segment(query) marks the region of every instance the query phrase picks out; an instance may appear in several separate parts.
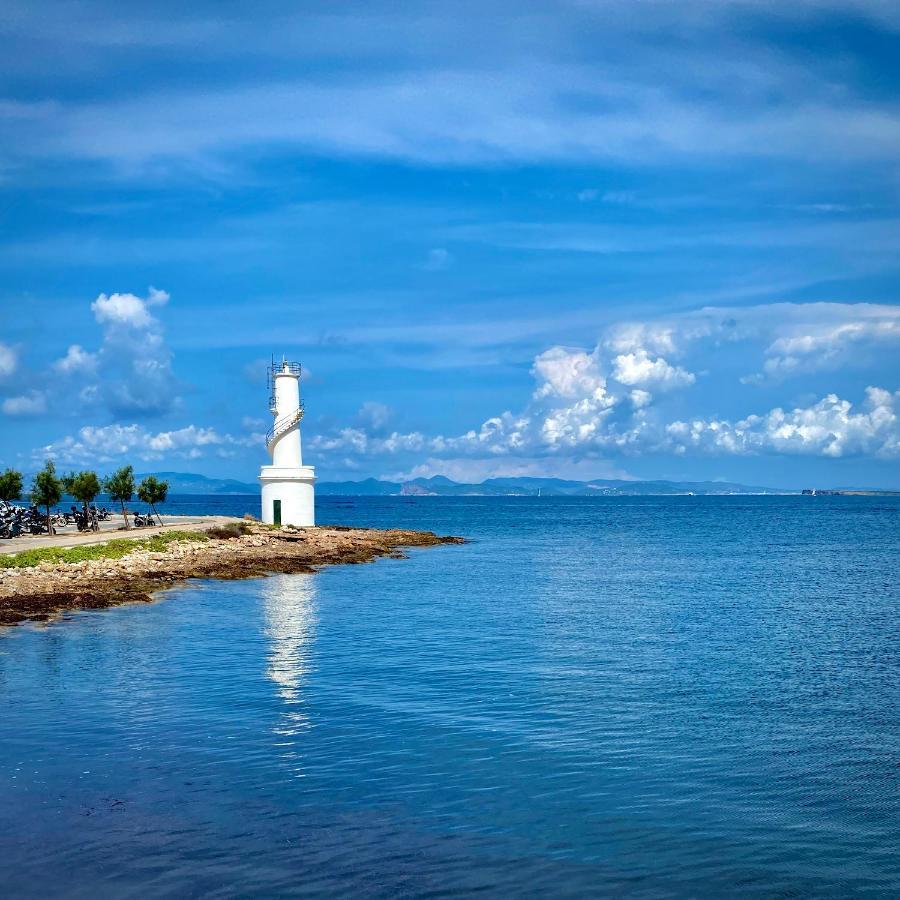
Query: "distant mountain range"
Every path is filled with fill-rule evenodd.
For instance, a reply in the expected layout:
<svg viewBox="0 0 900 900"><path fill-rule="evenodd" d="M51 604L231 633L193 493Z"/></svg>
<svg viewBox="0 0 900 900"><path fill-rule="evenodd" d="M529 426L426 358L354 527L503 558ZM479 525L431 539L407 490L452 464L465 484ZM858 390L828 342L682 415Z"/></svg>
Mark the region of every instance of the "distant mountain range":
<svg viewBox="0 0 900 900"><path fill-rule="evenodd" d="M789 494L798 492L727 482L691 482L606 480L579 481L550 478L518 477L488 479L477 484L457 483L443 476L436 476L429 478L419 478L403 482L394 482L371 479L355 482L323 482L317 485L317 493L324 495L385 495L430 496L597 496L751 494Z"/></svg>
<svg viewBox="0 0 900 900"><path fill-rule="evenodd" d="M316 489L319 495L354 496L595 496L757 494L787 494L796 492L728 482L691 482L604 480L578 481L553 478L492 478L479 483L456 483L443 475L400 482L370 478L361 481L319 482ZM216 479L196 474L172 472L155 472L156 477L168 482L171 494L259 494L258 484L228 479ZM146 473L135 476L139 481Z"/></svg>
<svg viewBox="0 0 900 900"><path fill-rule="evenodd" d="M588 481L527 477L492 478L478 483L459 483L443 476L402 481L389 481L372 478L356 481L319 481L316 486L317 495L324 496L517 496L525 497L581 496L724 495L751 495L760 494L779 495L800 494L800 489L782 489L719 481L692 482L688 481L595 479ZM138 482L149 474L168 482L170 494L209 495L237 495L260 494L259 483L223 478L219 479L193 473L158 471L134 475ZM898 496L900 491L874 488L839 487L822 489L804 489L802 493L821 494ZM26 494L34 475L25 476Z"/></svg>
<svg viewBox="0 0 900 900"><path fill-rule="evenodd" d="M138 482L150 474L161 480L168 482L170 494L252 494L260 492L260 487L258 483L249 483L231 479L216 479L197 474L174 472L135 473L135 481Z"/></svg>

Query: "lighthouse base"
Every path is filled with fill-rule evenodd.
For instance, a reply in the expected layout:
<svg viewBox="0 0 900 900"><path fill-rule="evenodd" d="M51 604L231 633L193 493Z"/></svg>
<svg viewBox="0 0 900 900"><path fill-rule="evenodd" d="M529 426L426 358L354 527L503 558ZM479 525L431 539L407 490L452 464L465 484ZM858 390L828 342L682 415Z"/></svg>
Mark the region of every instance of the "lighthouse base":
<svg viewBox="0 0 900 900"><path fill-rule="evenodd" d="M314 466L304 466L293 468L285 468L273 466L262 466L259 478L262 485L262 521L267 524L303 526L311 526L315 525L314 496Z"/></svg>

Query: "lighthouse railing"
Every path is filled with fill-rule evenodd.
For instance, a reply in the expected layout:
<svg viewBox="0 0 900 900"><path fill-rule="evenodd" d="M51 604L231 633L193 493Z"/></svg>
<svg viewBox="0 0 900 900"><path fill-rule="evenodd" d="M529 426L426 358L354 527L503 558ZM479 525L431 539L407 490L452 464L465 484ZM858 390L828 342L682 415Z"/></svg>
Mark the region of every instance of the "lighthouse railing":
<svg viewBox="0 0 900 900"><path fill-rule="evenodd" d="M297 377L301 377L302 368L300 362L293 362L283 361L277 364L273 359L272 363L267 368L267 386L269 393L269 409L274 414L277 410L275 383L276 376L286 374Z"/></svg>
<svg viewBox="0 0 900 900"><path fill-rule="evenodd" d="M265 439L266 448L269 448L276 439L288 431L302 419L304 414L304 403L301 401L298 409L274 423L273 427L267 432Z"/></svg>

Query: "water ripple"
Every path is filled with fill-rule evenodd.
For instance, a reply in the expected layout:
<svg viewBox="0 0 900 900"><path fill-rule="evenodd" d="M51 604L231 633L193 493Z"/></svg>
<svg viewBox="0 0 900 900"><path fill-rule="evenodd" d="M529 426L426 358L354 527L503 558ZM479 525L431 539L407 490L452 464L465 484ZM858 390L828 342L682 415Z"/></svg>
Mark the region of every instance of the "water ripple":
<svg viewBox="0 0 900 900"><path fill-rule="evenodd" d="M876 498L639 498L606 502L375 498L325 506L332 520L429 527L478 539L469 545L414 551L408 560L241 582L200 582L172 592L155 604L70 615L56 624L10 630L0 635L0 882L9 896L240 896L324 895L445 897L480 893L503 896L831 896L900 894L900 656L898 503Z"/></svg>

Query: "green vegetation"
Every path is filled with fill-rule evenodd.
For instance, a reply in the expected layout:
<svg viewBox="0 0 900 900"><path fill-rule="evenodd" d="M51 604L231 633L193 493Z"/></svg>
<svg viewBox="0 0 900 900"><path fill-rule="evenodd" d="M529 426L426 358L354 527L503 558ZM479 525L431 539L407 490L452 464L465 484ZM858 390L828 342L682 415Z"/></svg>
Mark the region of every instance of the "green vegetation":
<svg viewBox="0 0 900 900"><path fill-rule="evenodd" d="M62 499L63 487L61 480L56 475L56 470L53 461L48 459L44 468L35 476L30 496L33 504L38 507L44 506L46 510L47 528L48 534L53 534L54 530L51 523L50 512L50 507L56 505Z"/></svg>
<svg viewBox="0 0 900 900"><path fill-rule="evenodd" d="M113 501L120 502L126 530L131 529L127 514L125 504L130 501L134 493L135 485L133 467L129 465L121 468L104 480L104 488Z"/></svg>
<svg viewBox="0 0 900 900"><path fill-rule="evenodd" d="M160 552L166 549L172 542L189 541L204 541L208 539L206 532L196 531L166 531L145 539L114 539L107 542L67 548L43 548L26 550L13 555L0 555L0 568L20 568L38 565L43 562L62 563L71 563L97 559L119 559L137 550Z"/></svg>
<svg viewBox="0 0 900 900"><path fill-rule="evenodd" d="M210 537L220 539L228 539L237 538L250 533L250 523L242 521L239 522L230 522L224 525L211 528L206 532Z"/></svg>
<svg viewBox="0 0 900 900"><path fill-rule="evenodd" d="M0 499L7 502L21 499L23 483L23 478L22 473L8 467L0 476Z"/></svg>
<svg viewBox="0 0 900 900"><path fill-rule="evenodd" d="M160 525L162 525L161 519L156 509L156 505L165 502L169 486L167 481L159 481L151 475L144 478L137 489L138 498L143 502L149 505L152 511L155 515Z"/></svg>
<svg viewBox="0 0 900 900"><path fill-rule="evenodd" d="M76 473L72 472L62 478L62 484L66 492L75 499L82 502L86 521L88 520L88 506L93 502L101 490L100 480L95 472L89 470Z"/></svg>

